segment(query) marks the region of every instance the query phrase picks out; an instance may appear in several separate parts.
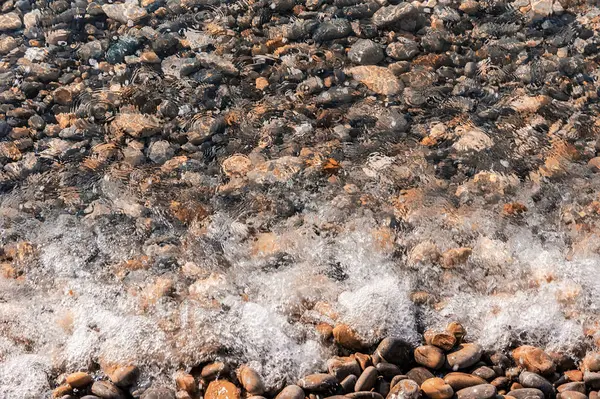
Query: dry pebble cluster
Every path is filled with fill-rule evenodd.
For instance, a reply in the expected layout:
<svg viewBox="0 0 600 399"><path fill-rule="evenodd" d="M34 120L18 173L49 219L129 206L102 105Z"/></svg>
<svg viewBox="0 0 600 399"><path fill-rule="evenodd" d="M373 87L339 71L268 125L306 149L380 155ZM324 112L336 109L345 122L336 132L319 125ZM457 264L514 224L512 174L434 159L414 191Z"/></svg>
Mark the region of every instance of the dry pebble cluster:
<svg viewBox="0 0 600 399"><path fill-rule="evenodd" d="M268 387L257 372L247 365L241 365L235 370L225 363L219 361L176 372L173 387L150 387L141 391L136 384L138 370L135 366L115 367L105 372L109 379L94 379L89 373L77 372L61 377L65 382L54 390L54 396L63 399L123 399L132 397L144 399L239 399L243 397L255 399L273 398L278 399L416 399L420 398L441 399L596 399L600 388L600 352L589 352L578 365L567 355L554 352L547 353L542 348L526 345L515 348L507 355L501 352L487 352L477 343L467 342L465 328L454 321L444 330L427 330L423 336L423 345L416 347L402 339L390 337L383 339L370 354L360 352L352 353L356 345L356 338L345 333L335 335L340 355L326 360L327 372L305 375L294 384Z"/></svg>

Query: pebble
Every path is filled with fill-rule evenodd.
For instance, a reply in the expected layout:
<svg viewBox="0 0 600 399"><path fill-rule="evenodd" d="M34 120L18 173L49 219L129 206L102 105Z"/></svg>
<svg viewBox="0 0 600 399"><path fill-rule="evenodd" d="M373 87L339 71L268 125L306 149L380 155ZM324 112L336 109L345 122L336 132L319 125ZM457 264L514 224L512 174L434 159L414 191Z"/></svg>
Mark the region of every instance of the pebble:
<svg viewBox="0 0 600 399"><path fill-rule="evenodd" d="M405 38L400 37L397 42L390 43L386 48L386 54L396 60L410 60L417 56L420 52L418 44L415 41Z"/></svg>
<svg viewBox="0 0 600 399"><path fill-rule="evenodd" d="M348 325L343 324L339 324L333 328L333 334L335 342L344 347L353 350L360 350L364 348L365 344L363 340L356 331L352 330Z"/></svg>
<svg viewBox="0 0 600 399"><path fill-rule="evenodd" d="M347 36L352 32L352 28L348 20L344 19L337 19L321 23L316 30L312 34L313 39L317 42L322 42L337 39L343 38Z"/></svg>
<svg viewBox="0 0 600 399"><path fill-rule="evenodd" d="M390 96L399 94L404 88L400 81L388 68L375 66L356 66L346 70L346 73L356 80L366 85L371 90L378 94Z"/></svg>
<svg viewBox="0 0 600 399"><path fill-rule="evenodd" d="M378 372L376 368L371 366L365 369L358 379L355 385L354 389L356 392L361 391L369 391L374 387L378 377Z"/></svg>
<svg viewBox="0 0 600 399"><path fill-rule="evenodd" d="M585 383L581 382L569 382L571 383L566 383L558 386L557 389L559 393L570 391L575 391L580 392L585 394L586 392L586 388Z"/></svg>
<svg viewBox="0 0 600 399"><path fill-rule="evenodd" d="M340 382L341 391L345 393L349 393L354 392L354 388L358 379L357 375L352 374L350 375L349 375Z"/></svg>
<svg viewBox="0 0 600 399"><path fill-rule="evenodd" d="M244 388L249 394L254 396L261 395L265 392L265 386L261 377L256 371L249 367L244 365L238 369L238 378L240 382Z"/></svg>
<svg viewBox="0 0 600 399"><path fill-rule="evenodd" d="M546 398L551 398L551 399L555 397L554 388L552 384L547 380L539 375L528 371L523 371L519 377L519 383L525 388L535 388L541 390L544 394Z"/></svg>
<svg viewBox="0 0 600 399"><path fill-rule="evenodd" d="M182 372L176 373L175 379L176 385L178 390L182 390L188 393L193 394L197 389L197 385L194 377L190 374Z"/></svg>
<svg viewBox="0 0 600 399"><path fill-rule="evenodd" d="M454 371L472 366L478 362L481 358L482 354L482 348L478 344L472 343L466 343L460 345L454 350L446 355L446 360L449 367Z"/></svg>
<svg viewBox="0 0 600 399"><path fill-rule="evenodd" d="M397 365L404 368L409 362L413 351L411 345L400 338L388 337L382 340L377 347L375 352L379 357L387 362Z"/></svg>
<svg viewBox="0 0 600 399"><path fill-rule="evenodd" d="M421 385L421 389L429 398L434 399L448 399L454 396L454 392L451 386L447 384L444 380L440 378L435 377L425 380Z"/></svg>
<svg viewBox="0 0 600 399"><path fill-rule="evenodd" d="M390 363L382 362L380 362L375 366L380 375L385 378L390 380L395 376L401 374L401 370L397 365Z"/></svg>
<svg viewBox="0 0 600 399"><path fill-rule="evenodd" d="M10 13L0 14L0 31L10 31L20 29L23 25L20 16L15 12L8 12Z"/></svg>
<svg viewBox="0 0 600 399"><path fill-rule="evenodd" d="M92 384L91 391L92 393L102 399L125 399L125 395L120 389L110 382L106 381L97 381Z"/></svg>
<svg viewBox="0 0 600 399"><path fill-rule="evenodd" d="M84 372L77 372L71 374L66 377L66 383L75 388L82 388L92 383L94 379L90 375Z"/></svg>
<svg viewBox="0 0 600 399"><path fill-rule="evenodd" d="M297 385L288 385L277 395L275 399L303 399L305 398L305 394L302 388Z"/></svg>
<svg viewBox="0 0 600 399"><path fill-rule="evenodd" d="M18 44L16 40L11 36L5 35L1 35L0 38L0 55L5 55L12 51L14 49L18 47Z"/></svg>
<svg viewBox="0 0 600 399"><path fill-rule="evenodd" d="M298 381L297 385L303 389L308 391L315 392L328 392L335 388L338 384L337 380L334 376L327 374L312 374L307 376L306 376Z"/></svg>
<svg viewBox="0 0 600 399"><path fill-rule="evenodd" d="M353 62L360 65L374 65L378 63L384 59L384 54L382 48L376 43L371 40L367 39L359 39L352 45L348 53L348 58Z"/></svg>
<svg viewBox="0 0 600 399"><path fill-rule="evenodd" d="M447 332L440 332L429 330L424 333L425 340L428 345L432 345L440 348L443 350L448 351L452 349L456 343L456 338L454 335Z"/></svg>
<svg viewBox="0 0 600 399"><path fill-rule="evenodd" d="M558 399L586 399L589 397L583 393L575 391L564 391L566 392L559 393L557 396Z"/></svg>
<svg viewBox="0 0 600 399"><path fill-rule="evenodd" d="M543 375L553 374L556 368L550 356L541 349L533 346L524 345L517 348L512 351L512 356L515 362L531 372Z"/></svg>
<svg viewBox="0 0 600 399"><path fill-rule="evenodd" d="M492 380L496 377L496 373L492 368L485 366L481 366L474 370L473 370L472 374L482 378L489 381Z"/></svg>
<svg viewBox="0 0 600 399"><path fill-rule="evenodd" d="M464 388L456 392L457 399L488 399L495 398L497 393L496 389L493 385L489 384L480 385Z"/></svg>
<svg viewBox="0 0 600 399"><path fill-rule="evenodd" d="M403 379L405 380L400 380L397 384L393 385L388 395L387 399L415 399L419 398L420 394L420 389L418 383L410 379Z"/></svg>
<svg viewBox="0 0 600 399"><path fill-rule="evenodd" d="M160 132L161 128L160 121L155 117L150 115L134 114L129 114L123 113L116 116L112 123L112 127L129 135L136 138L143 138L152 136Z"/></svg>
<svg viewBox="0 0 600 399"><path fill-rule="evenodd" d="M583 376L583 380L587 386L591 387L593 389L600 389L600 372L584 372Z"/></svg>
<svg viewBox="0 0 600 399"><path fill-rule="evenodd" d="M414 357L416 362L421 365L432 369L436 370L440 368L444 365L445 361L445 355L441 349L432 345L424 345L417 347L414 351Z"/></svg>
<svg viewBox="0 0 600 399"><path fill-rule="evenodd" d="M372 20L375 25L380 28L389 26L397 23L401 21L412 17L416 14L417 10L413 5L409 3L404 2L397 5L391 5L381 8L372 16Z"/></svg>
<svg viewBox="0 0 600 399"><path fill-rule="evenodd" d="M345 395L346 398L355 399L384 399L382 395L377 392L363 391L359 391L361 392L353 392Z"/></svg>
<svg viewBox="0 0 600 399"><path fill-rule="evenodd" d="M224 380L214 380L209 383L204 395L204 399L240 399L241 396L240 391L234 384L228 381Z"/></svg>
<svg viewBox="0 0 600 399"><path fill-rule="evenodd" d="M329 373L335 376L338 381L342 381L343 380L350 375L361 376L361 369L359 364L355 358L351 357L335 357L327 361L327 367Z"/></svg>
<svg viewBox="0 0 600 399"><path fill-rule="evenodd" d="M110 4L106 4L102 5L102 9L108 17L121 23L126 25L130 20L135 24L148 15L147 11L143 8L138 5L136 0L128 0L124 3Z"/></svg>

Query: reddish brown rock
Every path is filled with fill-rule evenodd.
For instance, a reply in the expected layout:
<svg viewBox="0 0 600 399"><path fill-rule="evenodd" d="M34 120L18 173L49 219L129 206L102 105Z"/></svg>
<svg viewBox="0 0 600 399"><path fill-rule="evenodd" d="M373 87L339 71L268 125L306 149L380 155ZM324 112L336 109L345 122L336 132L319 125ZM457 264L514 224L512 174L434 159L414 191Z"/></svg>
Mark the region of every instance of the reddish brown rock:
<svg viewBox="0 0 600 399"><path fill-rule="evenodd" d="M228 381L224 380L215 380L210 382L206 390L204 397L206 399L241 399L240 390L232 383Z"/></svg>
<svg viewBox="0 0 600 399"><path fill-rule="evenodd" d="M452 372L445 375L443 379L448 384L455 390L453 391L458 391L468 387L485 384L488 383L483 379L473 375L461 372Z"/></svg>
<svg viewBox="0 0 600 399"><path fill-rule="evenodd" d="M335 377L329 374L324 374L315 374L309 375L299 380L297 384L300 387L305 390L313 392L326 392L332 390L338 383Z"/></svg>
<svg viewBox="0 0 600 399"><path fill-rule="evenodd" d="M71 374L66 377L66 383L70 385L71 387L76 388L82 388L92 383L94 379L90 375L84 372L77 372Z"/></svg>
<svg viewBox="0 0 600 399"><path fill-rule="evenodd" d="M243 364L238 370L238 378L240 382L244 388L249 394L254 396L261 395L265 392L265 387L263 381L261 377L256 371L249 367Z"/></svg>
<svg viewBox="0 0 600 399"><path fill-rule="evenodd" d="M445 361L445 356L442 350L436 346L430 345L424 345L417 347L414 351L414 357L416 362L421 365L433 369L439 369L444 365Z"/></svg>
<svg viewBox="0 0 600 399"><path fill-rule="evenodd" d="M533 346L524 345L517 348L512 352L512 356L515 362L522 367L531 372L544 375L548 375L554 372L556 368L550 356L541 349Z"/></svg>
<svg viewBox="0 0 600 399"><path fill-rule="evenodd" d="M197 385L193 376L190 374L183 372L178 372L175 378L177 389L185 391L190 394L195 393L197 389Z"/></svg>
<svg viewBox="0 0 600 399"><path fill-rule="evenodd" d="M353 350L359 350L365 347L366 345L364 341L359 334L346 324L338 324L333 330L333 334L335 342L344 347Z"/></svg>
<svg viewBox="0 0 600 399"><path fill-rule="evenodd" d="M447 399L451 398L454 394L452 387L446 383L443 379L439 378L431 378L421 383L421 389L429 398L434 399Z"/></svg>
<svg viewBox="0 0 600 399"><path fill-rule="evenodd" d="M477 344L473 343L466 343L460 345L454 350L446 355L446 362L449 368L455 371L461 369L466 368L472 366L478 362L481 358L483 352L481 347Z"/></svg>
<svg viewBox="0 0 600 399"><path fill-rule="evenodd" d="M435 346L447 351L451 350L454 346L456 342L456 337L452 334L448 332L442 332L431 330L429 330L424 333L424 337L427 344Z"/></svg>

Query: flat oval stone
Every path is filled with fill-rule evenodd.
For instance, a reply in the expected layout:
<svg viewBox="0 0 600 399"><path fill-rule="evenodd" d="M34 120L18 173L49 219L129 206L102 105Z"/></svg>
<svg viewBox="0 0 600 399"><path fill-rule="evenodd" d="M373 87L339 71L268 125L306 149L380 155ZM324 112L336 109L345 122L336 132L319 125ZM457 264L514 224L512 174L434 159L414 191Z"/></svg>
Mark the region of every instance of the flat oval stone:
<svg viewBox="0 0 600 399"><path fill-rule="evenodd" d="M405 365L411 360L412 348L410 344L400 338L388 337L381 341L376 350L376 353L383 359L389 363L395 364L401 367Z"/></svg>
<svg viewBox="0 0 600 399"><path fill-rule="evenodd" d="M436 346L430 345L424 345L417 347L414 351L414 357L416 362L421 365L433 369L439 369L444 365L445 361L445 356L442 350Z"/></svg>
<svg viewBox="0 0 600 399"><path fill-rule="evenodd" d="M496 372L491 368L486 366L482 366L475 369L472 373L472 374L482 378L489 381L494 379L496 376Z"/></svg>
<svg viewBox="0 0 600 399"><path fill-rule="evenodd" d="M303 390L303 389L296 385L287 385L276 397L276 399L303 399L305 398L305 394Z"/></svg>
<svg viewBox="0 0 600 399"><path fill-rule="evenodd" d="M238 373L238 378L241 384L244 388L249 394L254 396L258 395L262 395L265 391L265 387L263 381L261 377L256 371L249 367L244 365L239 368Z"/></svg>
<svg viewBox="0 0 600 399"><path fill-rule="evenodd" d="M376 368L371 366L365 369L356 382L354 390L357 392L362 391L370 391L375 385L378 376L378 372Z"/></svg>
<svg viewBox="0 0 600 399"><path fill-rule="evenodd" d="M317 373L319 374L315 374L309 375L299 380L297 384L300 387L306 390L316 392L326 392L331 390L338 385L337 379L333 376L329 374Z"/></svg>
<svg viewBox="0 0 600 399"><path fill-rule="evenodd" d="M521 385L525 388L534 388L538 389L542 391L546 397L551 399L555 398L555 394L553 385L547 380L538 374L526 371L523 371L519 377L519 381Z"/></svg>
<svg viewBox="0 0 600 399"><path fill-rule="evenodd" d="M74 388L81 388L86 386L92 383L93 382L93 378L88 374L84 372L78 372L70 374L66 378L66 382L71 386Z"/></svg>
<svg viewBox="0 0 600 399"><path fill-rule="evenodd" d="M497 393L496 389L493 385L489 384L483 384L462 389L456 392L457 399L490 399L495 397Z"/></svg>
<svg viewBox="0 0 600 399"><path fill-rule="evenodd" d="M444 381L448 384L453 388L455 392L471 386L482 385L487 383L485 380L477 376L461 372L452 372L443 377Z"/></svg>
<svg viewBox="0 0 600 399"><path fill-rule="evenodd" d="M592 389L596 389L600 388L600 372L584 372L583 379L586 385L592 388Z"/></svg>
<svg viewBox="0 0 600 399"><path fill-rule="evenodd" d="M139 373L139 369L135 366L123 366L117 368L109 374L109 378L115 385L119 387L124 388L128 387L134 384L137 378Z"/></svg>
<svg viewBox="0 0 600 399"><path fill-rule="evenodd" d="M360 366L358 362L355 358L351 357L335 357L327 360L327 365L329 373L335 376L338 381L344 380L347 376L351 375L360 376L361 372Z"/></svg>
<svg viewBox="0 0 600 399"><path fill-rule="evenodd" d="M353 350L360 350L366 346L362 338L352 328L345 324L340 324L335 326L333 330L334 341L343 347Z"/></svg>
<svg viewBox="0 0 600 399"><path fill-rule="evenodd" d="M210 381L220 377L229 373L230 370L228 365L222 362L216 362L209 364L204 367L201 372L201 377L206 380Z"/></svg>
<svg viewBox="0 0 600 399"><path fill-rule="evenodd" d="M519 388L521 389L516 389L512 390L507 394L517 399L534 399L536 398L540 399L544 399L544 393L538 389L532 388Z"/></svg>
<svg viewBox="0 0 600 399"><path fill-rule="evenodd" d="M103 399L125 399L125 395L123 393L120 389L110 382L106 381L97 381L93 383L91 388L91 392L95 395Z"/></svg>
<svg viewBox="0 0 600 399"><path fill-rule="evenodd" d="M580 392L584 394L586 393L586 390L585 383L581 382L570 382L561 385L557 387L558 392L560 393L569 391L573 391Z"/></svg>
<svg viewBox="0 0 600 399"><path fill-rule="evenodd" d="M420 392L419 385L414 381L410 379L405 379L400 381L391 388L390 392L387 397L387 399L418 399Z"/></svg>
<svg viewBox="0 0 600 399"><path fill-rule="evenodd" d="M422 382L421 389L429 398L434 399L447 399L451 398L454 394L452 387L446 383L443 379L435 377Z"/></svg>
<svg viewBox="0 0 600 399"><path fill-rule="evenodd" d="M481 358L482 354L482 348L478 344L472 343L466 343L458 346L455 350L451 352L446 355L446 362L449 368L455 371L472 366L478 362Z"/></svg>

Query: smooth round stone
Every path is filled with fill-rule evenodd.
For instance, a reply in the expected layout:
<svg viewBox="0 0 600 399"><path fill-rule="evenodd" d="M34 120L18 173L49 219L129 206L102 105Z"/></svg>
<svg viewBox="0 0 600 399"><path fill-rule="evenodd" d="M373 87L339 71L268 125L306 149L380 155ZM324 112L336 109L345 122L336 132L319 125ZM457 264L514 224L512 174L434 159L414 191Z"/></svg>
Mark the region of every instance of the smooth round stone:
<svg viewBox="0 0 600 399"><path fill-rule="evenodd" d="M493 385L489 384L483 384L462 389L456 392L457 399L490 399L495 397L497 393L496 389Z"/></svg>
<svg viewBox="0 0 600 399"><path fill-rule="evenodd" d="M77 372L71 374L66 377L66 382L74 388L81 388L86 386L92 383L93 382L93 378L88 374L84 372Z"/></svg>
<svg viewBox="0 0 600 399"><path fill-rule="evenodd" d="M538 389L543 392L546 397L552 399L555 397L554 387L549 381L539 375L538 374L526 371L523 371L519 377L519 381L521 385L525 388L534 388Z"/></svg>
<svg viewBox="0 0 600 399"><path fill-rule="evenodd" d="M343 347L353 350L361 350L365 345L365 344L359 335L351 328L345 324L340 324L335 326L333 330L334 341Z"/></svg>
<svg viewBox="0 0 600 399"><path fill-rule="evenodd" d="M370 391L375 385L378 376L378 372L376 368L371 366L366 369L362 373L355 384L354 391L358 392L361 391Z"/></svg>
<svg viewBox="0 0 600 399"><path fill-rule="evenodd" d="M238 373L238 378L241 384L248 393L253 396L262 395L265 391L265 387L263 381L261 377L256 371L249 367L244 365L239 368Z"/></svg>
<svg viewBox="0 0 600 399"><path fill-rule="evenodd" d="M355 356L354 354L356 360L359 364L361 370L363 370L372 365L373 365L372 356L361 353L355 353Z"/></svg>
<svg viewBox="0 0 600 399"><path fill-rule="evenodd" d="M587 371L595 372L600 371L600 353L598 352L588 352L582 361L582 370Z"/></svg>
<svg viewBox="0 0 600 399"><path fill-rule="evenodd" d="M453 388L455 392L463 389L468 387L486 384L486 381L480 377L465 373L459 372L452 372L445 375L443 379L448 384Z"/></svg>
<svg viewBox="0 0 600 399"><path fill-rule="evenodd" d="M401 367L405 366L411 359L412 351L411 345L400 338L388 337L381 341L376 350L376 353L386 362L395 364Z"/></svg>
<svg viewBox="0 0 600 399"><path fill-rule="evenodd" d="M420 393L419 384L411 379L404 379L393 385L386 399L417 399Z"/></svg>
<svg viewBox="0 0 600 399"><path fill-rule="evenodd" d="M203 367L201 373L201 377L206 380L213 380L221 377L229 373L230 370L228 365L222 362L215 362Z"/></svg>
<svg viewBox="0 0 600 399"><path fill-rule="evenodd" d="M303 390L303 389L296 385L287 385L276 397L276 399L303 399L305 398L305 394Z"/></svg>
<svg viewBox="0 0 600 399"><path fill-rule="evenodd" d="M472 374L482 378L489 381L494 379L496 376L496 372L491 368L486 366L482 366L475 369L472 373Z"/></svg>
<svg viewBox="0 0 600 399"><path fill-rule="evenodd" d="M357 64L364 65L374 65L378 63L383 60L384 56L383 51L379 45L368 39L359 39L353 44L348 53L348 56L351 61Z"/></svg>
<svg viewBox="0 0 600 399"><path fill-rule="evenodd" d="M509 391L508 395L513 397L517 399L544 399L544 394L541 390L533 388L519 388L521 389L516 389Z"/></svg>
<svg viewBox="0 0 600 399"><path fill-rule="evenodd" d="M97 381L92 384L91 392L95 395L103 399L124 399L125 397L120 389L110 382L106 381Z"/></svg>
<svg viewBox="0 0 600 399"><path fill-rule="evenodd" d="M424 345L417 347L414 351L414 357L416 362L421 365L435 370L440 368L444 365L445 361L445 356L442 350L436 346L430 345Z"/></svg>
<svg viewBox="0 0 600 399"><path fill-rule="evenodd" d="M336 357L328 360L327 365L329 373L335 376L339 382L343 380L350 375L360 376L361 372L361 368L358 362L355 358L349 357Z"/></svg>
<svg viewBox="0 0 600 399"><path fill-rule="evenodd" d="M446 383L443 379L435 377L429 379L425 381L421 385L421 389L429 398L434 399L447 399L451 398L454 394L452 387Z"/></svg>
<svg viewBox="0 0 600 399"><path fill-rule="evenodd" d="M451 352L446 355L446 360L448 367L455 371L469 367L473 366L475 364L481 359L482 353L482 348L478 344L472 343L465 344L461 344L458 348Z"/></svg>
<svg viewBox="0 0 600 399"><path fill-rule="evenodd" d="M122 366L115 369L109 376L110 380L117 386L123 388L129 387L134 384L137 378L139 373L139 369L135 366Z"/></svg>
<svg viewBox="0 0 600 399"><path fill-rule="evenodd" d="M416 382L419 386L426 380L434 377L434 375L427 369L423 367L418 367L411 369L407 374L407 376L412 380Z"/></svg>
<svg viewBox="0 0 600 399"><path fill-rule="evenodd" d="M318 373L320 374L315 374L309 375L299 380L297 384L300 387L306 390L314 392L326 392L331 390L336 387L338 383L336 378L329 374Z"/></svg>

